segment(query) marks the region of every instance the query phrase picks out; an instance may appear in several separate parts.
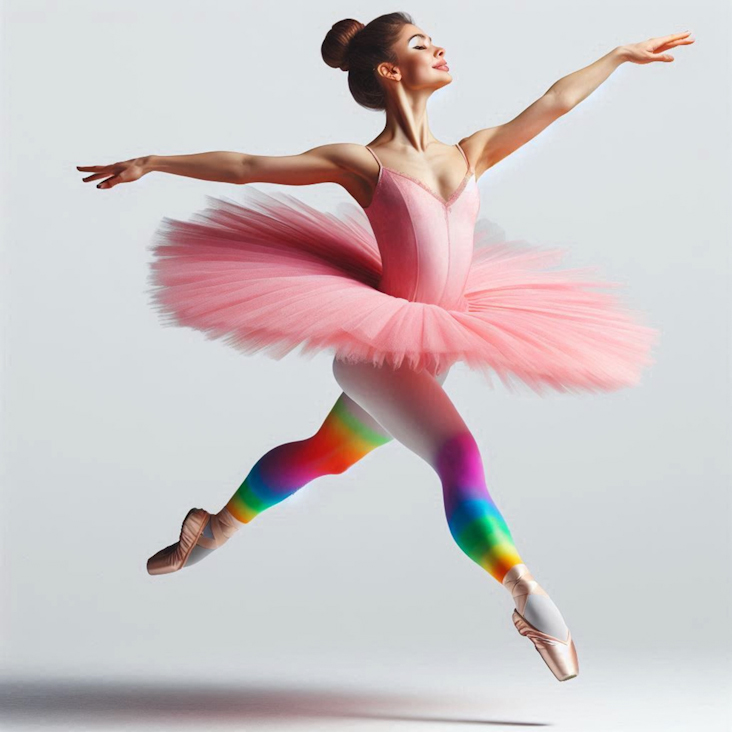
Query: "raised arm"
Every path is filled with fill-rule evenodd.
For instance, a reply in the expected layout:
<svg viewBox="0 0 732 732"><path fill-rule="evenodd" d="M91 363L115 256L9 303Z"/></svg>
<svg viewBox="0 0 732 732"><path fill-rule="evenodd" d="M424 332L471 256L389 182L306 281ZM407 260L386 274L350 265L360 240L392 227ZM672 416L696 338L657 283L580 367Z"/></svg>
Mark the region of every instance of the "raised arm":
<svg viewBox="0 0 732 732"><path fill-rule="evenodd" d="M617 47L590 65L559 79L538 99L513 119L501 125L479 130L459 142L472 162L478 178L489 168L536 136L555 120L565 114L587 97L621 64L627 61L644 64L654 61L673 61L673 57L664 53L670 48L695 42L687 32L651 39L644 42Z"/></svg>
<svg viewBox="0 0 732 732"><path fill-rule="evenodd" d="M554 91L548 91L513 119L503 124L479 130L459 142L472 163L477 179L488 169L536 136L550 124L568 111L563 100Z"/></svg>
<svg viewBox="0 0 732 732"><path fill-rule="evenodd" d="M96 187L107 189L119 184L136 180L149 172L162 172L205 180L242 184L258 182L276 183L286 185L304 185L329 182L338 183L349 189L355 179L364 175L358 172L363 166L363 156L359 157L360 146L347 143L336 143L316 147L299 154L283 156L270 156L233 152L217 151L175 156L150 155L106 165L94 166L78 166L77 170L93 173L82 180L88 182L104 178Z"/></svg>

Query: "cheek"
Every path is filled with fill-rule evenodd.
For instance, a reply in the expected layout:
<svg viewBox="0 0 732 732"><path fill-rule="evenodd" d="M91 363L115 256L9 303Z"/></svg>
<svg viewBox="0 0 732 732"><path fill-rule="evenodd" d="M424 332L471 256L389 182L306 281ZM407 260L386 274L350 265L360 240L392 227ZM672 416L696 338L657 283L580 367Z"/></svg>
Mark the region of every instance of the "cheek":
<svg viewBox="0 0 732 732"><path fill-rule="evenodd" d="M431 65L427 59L415 59L410 60L405 68L405 72L409 78L416 79L423 79L432 75L434 71L431 67Z"/></svg>

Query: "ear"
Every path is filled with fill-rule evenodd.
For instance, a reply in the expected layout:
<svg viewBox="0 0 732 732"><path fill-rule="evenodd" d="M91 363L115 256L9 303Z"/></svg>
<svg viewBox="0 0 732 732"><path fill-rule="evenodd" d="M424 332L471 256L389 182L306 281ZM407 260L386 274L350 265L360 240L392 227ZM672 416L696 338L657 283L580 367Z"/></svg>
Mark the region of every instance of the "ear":
<svg viewBox="0 0 732 732"><path fill-rule="evenodd" d="M389 62L382 62L377 66L376 71L377 75L383 79L397 81L401 79L401 74L397 66Z"/></svg>

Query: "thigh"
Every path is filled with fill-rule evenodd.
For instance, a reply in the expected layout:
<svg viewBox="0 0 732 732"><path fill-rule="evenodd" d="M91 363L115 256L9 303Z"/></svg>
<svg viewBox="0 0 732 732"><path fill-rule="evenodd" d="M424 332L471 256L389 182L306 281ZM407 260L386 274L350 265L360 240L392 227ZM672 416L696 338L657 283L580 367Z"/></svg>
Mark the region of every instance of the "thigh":
<svg viewBox="0 0 732 732"><path fill-rule="evenodd" d="M340 395L331 411L332 415L340 403L345 411L367 427L377 433L387 437L394 437L370 413L344 391ZM444 383L450 370L449 366L448 368L433 377L441 386Z"/></svg>
<svg viewBox="0 0 732 732"><path fill-rule="evenodd" d="M435 376L425 371L416 372L406 366L395 370L389 366L378 367L366 362L351 364L334 358L333 365L334 376L346 395L371 416L397 440L433 465L441 446L448 440L458 434L470 431L442 386L448 372Z"/></svg>
<svg viewBox="0 0 732 732"><path fill-rule="evenodd" d="M373 432L386 438L391 438L392 436L376 419L345 392L341 393L328 416L328 418L335 413L341 408L360 423Z"/></svg>

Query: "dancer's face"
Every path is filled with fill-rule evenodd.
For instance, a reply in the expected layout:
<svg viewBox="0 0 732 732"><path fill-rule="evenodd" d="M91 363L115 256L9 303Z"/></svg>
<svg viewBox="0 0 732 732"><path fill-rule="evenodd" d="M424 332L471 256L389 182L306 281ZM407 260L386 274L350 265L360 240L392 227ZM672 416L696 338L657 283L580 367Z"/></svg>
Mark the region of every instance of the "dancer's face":
<svg viewBox="0 0 732 732"><path fill-rule="evenodd" d="M434 43L427 32L419 27L411 24L406 24L403 28L393 50L397 57L397 64L392 64L385 62L379 65L379 71L389 79L398 80L408 89L438 89L452 82L452 75L444 68L435 68L446 63L445 52L443 48Z"/></svg>

